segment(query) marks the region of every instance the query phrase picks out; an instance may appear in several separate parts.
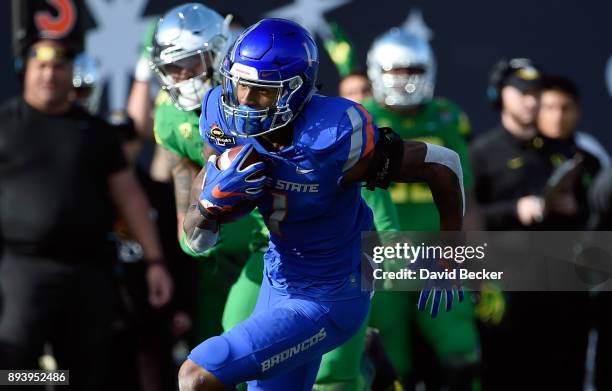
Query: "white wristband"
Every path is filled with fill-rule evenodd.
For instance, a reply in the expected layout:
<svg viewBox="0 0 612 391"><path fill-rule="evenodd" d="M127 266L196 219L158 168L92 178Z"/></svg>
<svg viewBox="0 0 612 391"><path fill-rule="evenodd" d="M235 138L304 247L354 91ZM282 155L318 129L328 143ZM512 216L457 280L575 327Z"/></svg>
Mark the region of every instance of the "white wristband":
<svg viewBox="0 0 612 391"><path fill-rule="evenodd" d="M209 230L196 227L192 235L186 238L186 244L194 253L201 254L215 245L217 241L218 236L218 232L213 232Z"/></svg>
<svg viewBox="0 0 612 391"><path fill-rule="evenodd" d="M463 181L463 175L459 155L455 152L447 148L435 144L425 143L427 147L427 153L424 161L427 163L435 163L443 165L450 169L457 177L461 189L462 203L462 214L465 215L465 199Z"/></svg>

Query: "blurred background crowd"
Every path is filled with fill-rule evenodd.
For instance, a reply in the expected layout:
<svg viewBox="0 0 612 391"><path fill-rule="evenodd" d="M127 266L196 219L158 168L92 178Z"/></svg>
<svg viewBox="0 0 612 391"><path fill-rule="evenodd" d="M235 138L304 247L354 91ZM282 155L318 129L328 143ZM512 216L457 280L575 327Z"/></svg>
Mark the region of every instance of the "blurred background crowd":
<svg viewBox="0 0 612 391"><path fill-rule="evenodd" d="M191 101L182 81L200 78L210 83L210 75L190 74L184 58L163 62L156 27L160 16L182 2L135 0L3 1L0 71L4 74L0 114L0 208L2 256L0 263L0 368L70 368L74 389L175 390L177 369L192 347L238 322L226 305L228 295L248 307L256 296L262 266L251 259L265 247L265 235L259 246L253 244L253 221L245 218L205 260L195 260L181 249L181 224L186 206L184 186L203 163L201 155L190 148L199 136L197 121L198 100ZM607 109L612 91L612 47L604 18L612 6L594 3L587 8L571 1L516 2L406 3L335 0L267 2L211 1L204 4L224 16L230 42L248 25L266 16L284 17L304 24L319 41L321 94L341 96L364 104L379 127L391 127L403 137L444 145L461 156L467 200L466 230L612 230L610 150ZM406 389L434 390L565 389L612 389L610 373L612 333L611 299L606 292L504 292L496 285L486 285L459 308L434 320L417 313L414 292L379 292L375 297L363 360L359 360L362 381L342 386L318 382L317 390ZM393 184L389 190L403 231L438 230L437 213L428 187L418 184ZM56 80L46 80L45 65L55 60Z"/></svg>

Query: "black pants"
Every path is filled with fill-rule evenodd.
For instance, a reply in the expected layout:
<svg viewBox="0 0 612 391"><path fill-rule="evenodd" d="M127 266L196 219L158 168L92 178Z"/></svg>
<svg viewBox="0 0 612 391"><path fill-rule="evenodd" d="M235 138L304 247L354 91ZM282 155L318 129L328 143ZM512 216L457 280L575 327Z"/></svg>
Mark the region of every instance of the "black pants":
<svg viewBox="0 0 612 391"><path fill-rule="evenodd" d="M109 261L107 265L71 264L45 259L5 253L0 263L0 296L2 301L0 317L0 369L39 369L38 361L44 342L51 341L59 369L70 370L70 390L94 390L105 389L104 381L108 374L108 351L110 344L113 297Z"/></svg>

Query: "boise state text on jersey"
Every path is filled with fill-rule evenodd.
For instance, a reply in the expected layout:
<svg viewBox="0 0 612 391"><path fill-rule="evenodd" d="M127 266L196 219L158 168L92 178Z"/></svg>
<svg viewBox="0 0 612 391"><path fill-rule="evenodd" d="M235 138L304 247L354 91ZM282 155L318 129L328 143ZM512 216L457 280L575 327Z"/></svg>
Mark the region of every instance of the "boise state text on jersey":
<svg viewBox="0 0 612 391"><path fill-rule="evenodd" d="M343 188L339 185L343 175L361 159L372 151L378 136L371 117L363 107L345 99L315 95L294 123L294 140L292 145L273 153L266 150L254 138L232 137L220 107L221 87L215 87L204 97L200 122L201 137L219 152L237 145L252 144L266 161L268 181L264 195L257 203L270 231L270 247L265 256L266 274L273 288L287 292L335 300L362 295L360 281L361 231L372 230L372 212L360 195L360 185L356 183Z"/></svg>

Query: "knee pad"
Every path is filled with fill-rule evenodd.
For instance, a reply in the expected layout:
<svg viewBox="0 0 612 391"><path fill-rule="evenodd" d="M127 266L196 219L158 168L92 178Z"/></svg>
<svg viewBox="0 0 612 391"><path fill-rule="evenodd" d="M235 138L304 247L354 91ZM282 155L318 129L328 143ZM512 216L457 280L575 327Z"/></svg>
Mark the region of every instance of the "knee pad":
<svg viewBox="0 0 612 391"><path fill-rule="evenodd" d="M230 357L230 345L226 338L222 336L216 336L206 340L194 348L188 358L209 371L212 371L223 366L227 362Z"/></svg>

